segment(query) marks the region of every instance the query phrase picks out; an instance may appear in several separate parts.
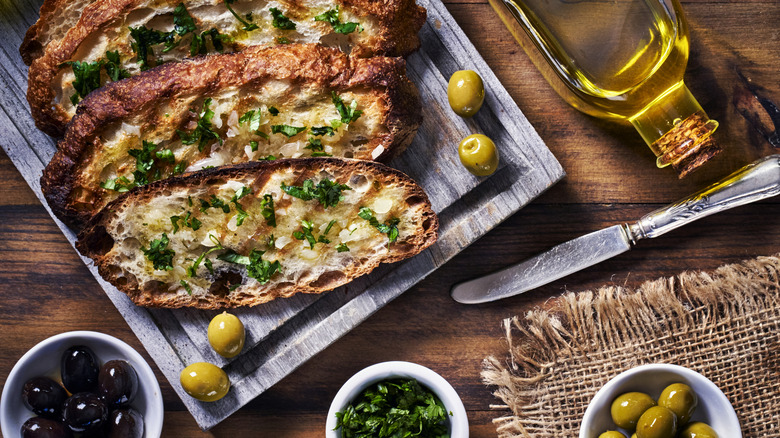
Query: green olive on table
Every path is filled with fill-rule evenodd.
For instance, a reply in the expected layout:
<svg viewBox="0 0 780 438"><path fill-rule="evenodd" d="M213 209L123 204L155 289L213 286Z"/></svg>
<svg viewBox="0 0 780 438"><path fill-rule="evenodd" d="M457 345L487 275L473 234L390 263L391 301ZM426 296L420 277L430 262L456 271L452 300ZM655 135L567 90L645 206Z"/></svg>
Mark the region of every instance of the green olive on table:
<svg viewBox="0 0 780 438"><path fill-rule="evenodd" d="M222 356L228 358L234 357L240 353L243 348L245 340L245 331L244 326L237 316L224 312L212 318L208 328L208 339L210 344L215 351Z"/></svg>
<svg viewBox="0 0 780 438"><path fill-rule="evenodd" d="M653 406L648 409L642 414L637 423L636 432L638 438L674 438L677 427L677 419L675 414L667 408L662 406Z"/></svg>
<svg viewBox="0 0 780 438"><path fill-rule="evenodd" d="M230 382L226 373L220 368L215 365L204 362L198 362L190 365L183 369L180 375L180 382L184 390L191 396L201 401L205 401L210 402L219 400L226 395L230 387Z"/></svg>
<svg viewBox="0 0 780 438"><path fill-rule="evenodd" d="M625 435L620 432L616 431L606 431L599 435L598 438L626 438Z"/></svg>
<svg viewBox="0 0 780 438"><path fill-rule="evenodd" d="M678 436L680 438L718 438L718 435L711 427L705 423L701 422L694 422L685 427Z"/></svg>
<svg viewBox="0 0 780 438"><path fill-rule="evenodd" d="M462 140L459 146L459 155L461 163L466 167L468 171L477 176L487 176L492 174L497 169L499 158L497 149L493 141L488 137L482 134L473 134Z"/></svg>
<svg viewBox="0 0 780 438"><path fill-rule="evenodd" d="M471 117L476 114L481 107L483 103L485 95L485 91L482 79L477 73L471 70L461 70L455 72L451 77L448 84L448 97L449 103L455 113L463 117Z"/></svg>
<svg viewBox="0 0 780 438"><path fill-rule="evenodd" d="M613 421L618 427L629 430L634 430L641 415L648 409L656 405L656 402L647 394L640 392L630 392L619 395L613 402L611 406L611 416Z"/></svg>
<svg viewBox="0 0 780 438"><path fill-rule="evenodd" d="M682 426L688 422L698 404L698 397L691 387L682 383L676 383L668 386L663 390L658 400L658 405L666 407L676 414L678 421L678 425Z"/></svg>

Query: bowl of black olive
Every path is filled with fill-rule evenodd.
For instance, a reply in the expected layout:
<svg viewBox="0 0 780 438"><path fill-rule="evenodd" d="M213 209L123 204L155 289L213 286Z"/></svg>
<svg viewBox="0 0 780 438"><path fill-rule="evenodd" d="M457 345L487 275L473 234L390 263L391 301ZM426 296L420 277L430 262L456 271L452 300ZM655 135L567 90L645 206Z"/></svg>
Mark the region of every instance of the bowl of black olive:
<svg viewBox="0 0 780 438"><path fill-rule="evenodd" d="M160 438L163 420L163 403L160 388L152 370L139 353L119 339L102 333L85 331L76 331L59 334L40 342L19 359L6 380L0 403L0 422L3 436L29 438Z"/></svg>

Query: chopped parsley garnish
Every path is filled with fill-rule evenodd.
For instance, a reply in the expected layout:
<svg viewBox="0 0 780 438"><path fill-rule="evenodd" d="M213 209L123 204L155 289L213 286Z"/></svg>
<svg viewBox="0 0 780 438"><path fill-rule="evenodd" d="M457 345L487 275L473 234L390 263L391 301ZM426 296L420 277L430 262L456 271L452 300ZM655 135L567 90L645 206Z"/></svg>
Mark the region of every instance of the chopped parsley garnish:
<svg viewBox="0 0 780 438"><path fill-rule="evenodd" d="M314 237L313 232L314 223L302 219L301 224L302 231L294 231L292 236L298 240L306 240L309 244L311 249L313 249L316 243L321 243L328 244L332 242L326 236L336 222L336 220L331 220L321 235L317 238Z"/></svg>
<svg viewBox="0 0 780 438"><path fill-rule="evenodd" d="M111 81L115 82L121 79L128 78L130 77L130 73L126 70L121 68L120 56L118 51L106 51L106 58L105 69Z"/></svg>
<svg viewBox="0 0 780 438"><path fill-rule="evenodd" d="M324 147L320 139L309 138L309 143L303 148L312 150L312 157L333 156L325 152L324 151Z"/></svg>
<svg viewBox="0 0 780 438"><path fill-rule="evenodd" d="M151 241L148 248L141 247L142 252L144 253L147 259L153 263L154 270L172 270L173 266L172 264L175 253L172 249L166 249L169 243L169 239L165 233L163 233L160 239L156 239Z"/></svg>
<svg viewBox="0 0 780 438"><path fill-rule="evenodd" d="M271 130L273 134L279 134L279 133L283 134L289 138L294 136L304 131L308 128L305 126L301 127L297 127L288 125L272 125Z"/></svg>
<svg viewBox="0 0 780 438"><path fill-rule="evenodd" d="M185 170L187 167L187 163L186 161L182 161L178 163L177 163L173 170L173 174L175 175L182 174Z"/></svg>
<svg viewBox="0 0 780 438"><path fill-rule="evenodd" d="M236 191L236 192L230 201L234 204L237 212L236 219L236 225L241 226L244 220L248 217L248 213L244 210L242 205L238 201L242 198L254 192L251 188L245 186Z"/></svg>
<svg viewBox="0 0 780 438"><path fill-rule="evenodd" d="M180 285L185 289L188 294L188 295L192 295L192 290L189 284L184 280L180 280Z"/></svg>
<svg viewBox="0 0 780 438"><path fill-rule="evenodd" d="M116 178L112 180L110 179L100 184L100 188L101 187L107 190L112 190L116 191L120 193L126 192L135 187L136 185L125 177L121 176Z"/></svg>
<svg viewBox="0 0 780 438"><path fill-rule="evenodd" d="M194 20L185 7L181 2L173 11L173 28L169 33L147 28L143 26L129 28L130 34L134 41L131 46L136 55L140 70L144 71L150 68L148 58L154 56L154 50L152 46L164 44L162 52L166 53L178 46L185 35L192 33L192 40L190 44L190 56L207 53L206 41L210 38L215 51L222 53L223 49L223 42L233 42L232 38L222 34L215 28L198 33Z"/></svg>
<svg viewBox="0 0 780 438"><path fill-rule="evenodd" d="M222 200L216 197L216 195L212 195L209 201L201 199L200 200L201 205L200 210L201 212L206 213L209 208L217 208L222 210L226 214L230 212L230 206Z"/></svg>
<svg viewBox="0 0 780 438"><path fill-rule="evenodd" d="M342 191L352 189L344 184L339 184L328 179L323 179L315 186L313 180L308 179L304 181L302 186L289 186L284 183L281 184L281 189L289 195L306 201L314 199L318 200L323 207L335 206L344 199Z"/></svg>
<svg viewBox="0 0 780 438"><path fill-rule="evenodd" d="M144 25L137 27L129 27L130 34L134 41L131 45L132 49L136 54L138 64L141 71L149 69L148 56L154 56L154 49L150 46L166 43L166 52L177 45L173 43L175 31L168 33L146 28Z"/></svg>
<svg viewBox="0 0 780 438"><path fill-rule="evenodd" d="M258 150L259 142L254 140L253 140L249 142L249 143L251 151L254 152Z"/></svg>
<svg viewBox="0 0 780 438"><path fill-rule="evenodd" d="M312 232L313 228L313 223L305 220L301 220L301 226L303 231L293 231L293 237L299 240L306 240L309 244L312 250L317 242L317 239L314 237Z"/></svg>
<svg viewBox="0 0 780 438"><path fill-rule="evenodd" d="M232 263L244 265L247 267L247 275L257 280L261 284L266 284L275 273L281 271L281 265L278 260L271 262L262 259L263 251L253 249L248 256L243 256L231 250L229 250L217 257L220 260Z"/></svg>
<svg viewBox="0 0 780 438"><path fill-rule="evenodd" d="M339 6L337 5L335 9L327 11L314 17L314 21L321 21L328 22L336 33L344 34L348 34L356 30L363 31L363 27L358 23L352 22L343 23L338 19L339 11Z"/></svg>
<svg viewBox="0 0 780 438"><path fill-rule="evenodd" d="M332 91L332 101L340 115L340 121L345 124L351 123L358 119L361 116L362 112L361 110L357 110L357 101L353 100L349 107L345 105L340 96L337 95L335 91Z"/></svg>
<svg viewBox="0 0 780 438"><path fill-rule="evenodd" d="M214 111L209 108L212 102L212 98L206 98L203 103L203 108L198 120L196 128L189 134L180 130L176 130L183 144L188 145L193 144L197 141L199 151L203 151L204 147L211 141L216 140L221 145L223 142L218 133L212 130L212 119L214 115Z"/></svg>
<svg viewBox="0 0 780 438"><path fill-rule="evenodd" d="M326 135L330 136L334 136L335 132L334 133L334 128L329 126L324 126L322 127L312 127L310 131L312 135L317 136L322 136Z"/></svg>
<svg viewBox="0 0 780 438"><path fill-rule="evenodd" d="M187 267L187 272L189 277L195 277L197 274L197 270L199 266L203 261L206 256L212 252L224 249L220 241L213 235L209 233L208 237L215 245L215 246L204 252L195 260L191 266ZM212 270L210 260L206 259L205 264L211 273Z"/></svg>
<svg viewBox="0 0 780 438"><path fill-rule="evenodd" d="M250 110L244 113L238 120L240 125L247 123L249 124L249 129L254 132L258 131L260 127L262 116L262 111L258 109L259 110Z"/></svg>
<svg viewBox="0 0 780 438"><path fill-rule="evenodd" d="M273 116L277 116L279 113L279 111L276 107L272 106L270 107L268 107L268 109L269 113Z"/></svg>
<svg viewBox="0 0 780 438"><path fill-rule="evenodd" d="M399 233L397 225L398 226L400 219L396 218L392 218L387 224L381 223L376 219L372 210L367 207L362 207L357 215L366 220L381 233L387 234L391 243L396 241Z"/></svg>
<svg viewBox="0 0 780 438"><path fill-rule="evenodd" d="M290 44L291 42L288 38L281 36L276 38L276 42L279 44Z"/></svg>
<svg viewBox="0 0 780 438"><path fill-rule="evenodd" d="M197 28L192 17L188 12L183 3L181 3L174 9L173 16L174 27L173 32L180 36L184 36L185 34L197 31Z"/></svg>
<svg viewBox="0 0 780 438"><path fill-rule="evenodd" d="M258 29L259 27L258 25L252 22L253 21L250 13L246 15L246 19L244 19L235 12L230 5L236 1L234 0L225 0L225 4L227 8L234 17L243 25L242 30L246 31L250 31Z"/></svg>
<svg viewBox="0 0 780 438"><path fill-rule="evenodd" d="M64 63L72 67L75 78L72 84L76 92L71 98L71 103L75 105L92 91L100 87L100 73L104 60L93 62L72 61Z"/></svg>
<svg viewBox="0 0 780 438"><path fill-rule="evenodd" d="M178 224L180 220L182 225L188 227L195 231L201 228L202 222L196 218L192 216L192 213L188 211L184 216L175 215L170 217L171 222L174 228L173 232L175 235L179 228Z"/></svg>
<svg viewBox="0 0 780 438"><path fill-rule="evenodd" d="M283 14L279 9L275 8L269 8L270 11L273 17L272 23L273 27L284 30L292 30L296 29L296 24Z"/></svg>
<svg viewBox="0 0 780 438"><path fill-rule="evenodd" d="M265 194L260 204L262 211L261 213L265 220L266 224L273 227L276 227L276 219L275 214L274 203L273 198L271 194Z"/></svg>
<svg viewBox="0 0 780 438"><path fill-rule="evenodd" d="M346 243L340 243L336 248L337 252L341 253L342 252L349 252L350 250Z"/></svg>
<svg viewBox="0 0 780 438"><path fill-rule="evenodd" d="M412 436L431 437L447 437L447 412L442 402L429 390L423 387L414 379L399 379L378 382L366 389L350 404L341 412L336 413L337 419L336 430L341 428L341 436L345 438L369 437L408 437Z"/></svg>
<svg viewBox="0 0 780 438"><path fill-rule="evenodd" d="M265 157L262 157L258 158L258 160L263 161L272 161L277 159L278 158L273 155L269 155Z"/></svg>
<svg viewBox="0 0 780 438"><path fill-rule="evenodd" d="M102 188L119 192L125 192L137 186L141 186L162 178L161 166L169 165L175 163L175 157L173 153L170 149L163 149L156 152L157 144L143 139L141 149L132 149L128 150L128 154L136 159L136 169L133 173L134 181L130 181L124 175L100 184ZM182 172L176 170L184 164L180 163L173 170L174 174Z"/></svg>

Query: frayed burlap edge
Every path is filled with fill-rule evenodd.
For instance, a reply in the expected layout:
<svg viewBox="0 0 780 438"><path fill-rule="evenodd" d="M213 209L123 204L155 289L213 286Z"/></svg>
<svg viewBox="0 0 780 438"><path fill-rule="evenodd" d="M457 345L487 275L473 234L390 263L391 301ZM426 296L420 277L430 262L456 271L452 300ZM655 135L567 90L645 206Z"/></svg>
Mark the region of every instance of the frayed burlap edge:
<svg viewBox="0 0 780 438"><path fill-rule="evenodd" d="M486 385L497 386L494 395L504 403L490 407L507 413L493 420L500 437L577 437L583 412L596 391L618 373L644 363L674 363L692 368L710 378L724 391L736 408L745 437L780 437L780 276L780 258L773 256L723 266L712 272L685 272L675 277L646 282L634 290L616 286L604 287L594 292L566 293L552 311L533 310L524 316L503 320L510 354L504 358L489 356L483 360L482 379Z"/></svg>

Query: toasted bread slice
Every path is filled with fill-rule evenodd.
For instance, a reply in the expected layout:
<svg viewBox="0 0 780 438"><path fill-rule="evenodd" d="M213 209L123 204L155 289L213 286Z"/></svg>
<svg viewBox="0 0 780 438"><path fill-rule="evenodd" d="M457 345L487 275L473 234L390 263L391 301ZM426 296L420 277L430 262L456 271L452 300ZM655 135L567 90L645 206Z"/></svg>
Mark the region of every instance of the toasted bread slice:
<svg viewBox="0 0 780 438"><path fill-rule="evenodd" d="M138 305L154 307L175 307L188 306L212 309L223 307L252 306L299 293L319 293L333 289L369 272L381 263L395 262L415 255L436 241L438 220L425 193L415 182L401 172L375 162L329 158L309 158L250 163L213 169L156 182L133 190L112 202L91 220L79 237L77 248L82 254L93 259L101 275L131 298Z"/></svg>
<svg viewBox="0 0 780 438"><path fill-rule="evenodd" d="M44 49L50 42L61 40L70 28L76 25L84 9L96 0L44 0L39 12L39 18L34 25L28 29L19 50L24 63L29 66L33 60L43 55Z"/></svg>
<svg viewBox="0 0 780 438"><path fill-rule="evenodd" d="M235 1L228 4L212 0L191 0L183 3L179 0L98 0L85 7L79 21L58 40L51 40L40 57L34 60L29 68L28 97L34 119L39 128L53 136L61 136L65 125L75 113L76 106L88 93L106 82L134 75L157 64L177 61L199 54L239 51L250 46L282 43L318 43L339 48L355 57L407 55L419 47L418 32L425 20L425 11L412 0L335 0L331 3L312 0L280 3L263 1ZM232 15L228 6L237 14Z"/></svg>
<svg viewBox="0 0 780 438"><path fill-rule="evenodd" d="M270 158L293 158L329 155L339 157L384 161L405 149L412 140L420 123L420 104L416 89L405 75L405 61L401 58L352 58L335 49L314 45L287 45L268 48L254 47L239 53L204 57L162 66L126 80L111 84L91 94L82 104L41 179L43 193L53 210L65 222L77 230L97 211L128 188L153 180L204 168Z"/></svg>

